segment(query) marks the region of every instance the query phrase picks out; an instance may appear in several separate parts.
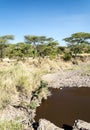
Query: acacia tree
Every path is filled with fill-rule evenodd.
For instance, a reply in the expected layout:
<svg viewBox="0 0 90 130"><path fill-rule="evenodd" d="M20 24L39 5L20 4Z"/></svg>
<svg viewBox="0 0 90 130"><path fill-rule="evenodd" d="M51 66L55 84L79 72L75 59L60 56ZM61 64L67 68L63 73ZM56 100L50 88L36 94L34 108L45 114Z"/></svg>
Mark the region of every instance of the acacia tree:
<svg viewBox="0 0 90 130"><path fill-rule="evenodd" d="M48 38L44 36L35 36L28 35L24 36L26 44L27 43L32 44L34 51L33 49L34 57L35 59L36 55L42 56L44 53L43 52L46 46L49 42L53 41L53 38ZM42 50L41 51L41 49L42 49ZM42 55L42 53L43 53L43 54Z"/></svg>
<svg viewBox="0 0 90 130"><path fill-rule="evenodd" d="M8 43L8 40L13 40L14 38L14 36L12 35L6 35L4 36L0 36L0 57L2 60L4 53L4 48L6 43Z"/></svg>
<svg viewBox="0 0 90 130"><path fill-rule="evenodd" d="M26 43L31 44L32 44L33 48L34 48L33 52L34 56L34 59L36 57L37 49L36 48L38 41L38 36L36 36L26 35L25 37L24 35L25 41Z"/></svg>
<svg viewBox="0 0 90 130"><path fill-rule="evenodd" d="M75 58L77 54L81 52L83 48L83 44L88 44L90 39L90 33L78 32L79 33L75 33L73 34L69 37L63 39L64 41L68 43L69 44L67 44L70 49L71 52L72 50L72 52L75 56Z"/></svg>

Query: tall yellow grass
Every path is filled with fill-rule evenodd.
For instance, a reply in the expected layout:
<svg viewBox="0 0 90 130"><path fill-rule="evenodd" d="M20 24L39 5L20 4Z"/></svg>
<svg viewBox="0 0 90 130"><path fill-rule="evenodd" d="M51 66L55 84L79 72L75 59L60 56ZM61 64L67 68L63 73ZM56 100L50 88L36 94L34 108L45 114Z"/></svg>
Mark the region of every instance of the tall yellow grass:
<svg viewBox="0 0 90 130"><path fill-rule="evenodd" d="M12 103L12 99L13 95L18 94L16 95L25 94L28 95L26 96L30 95L31 91L38 87L38 86L40 82L40 78L41 72L37 70L32 69L34 70L32 70L29 66L27 66L21 62L17 63L11 64L7 67L7 66L0 68L0 108L6 107L6 105L10 104L11 101Z"/></svg>

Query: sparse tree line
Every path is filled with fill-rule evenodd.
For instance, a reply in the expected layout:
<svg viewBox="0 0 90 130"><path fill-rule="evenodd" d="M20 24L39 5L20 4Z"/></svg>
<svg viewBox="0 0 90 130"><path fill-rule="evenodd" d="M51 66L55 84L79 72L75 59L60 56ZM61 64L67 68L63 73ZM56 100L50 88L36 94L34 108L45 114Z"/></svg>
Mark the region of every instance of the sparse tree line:
<svg viewBox="0 0 90 130"><path fill-rule="evenodd" d="M11 44L10 45L9 40L14 40L14 36L12 35L10 35L0 36L0 57L1 59L5 57L14 58L18 58L31 57L35 58L36 57L43 57L48 56L52 58L57 56L59 55L63 55L63 57L65 60L69 60L71 57L75 57L78 55L76 54L86 53L90 53L90 33L80 32L72 34L70 37L67 37L63 39L66 43L67 45L66 47L60 46L60 44L59 42L54 40L53 38L49 37L49 38L45 36L39 36L25 35L24 38L24 42L20 42L15 44Z"/></svg>

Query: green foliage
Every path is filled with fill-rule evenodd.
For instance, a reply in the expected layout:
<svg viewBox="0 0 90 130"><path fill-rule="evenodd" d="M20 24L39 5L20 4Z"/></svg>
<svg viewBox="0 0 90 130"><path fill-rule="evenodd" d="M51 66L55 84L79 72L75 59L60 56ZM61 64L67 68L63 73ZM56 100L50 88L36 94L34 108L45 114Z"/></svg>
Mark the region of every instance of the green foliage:
<svg viewBox="0 0 90 130"><path fill-rule="evenodd" d="M48 83L45 81L41 80L40 83L40 88L44 88L47 87Z"/></svg>
<svg viewBox="0 0 90 130"><path fill-rule="evenodd" d="M28 107L30 107L32 109L36 109L37 105L37 103L36 103L38 98L39 102L40 100L41 102L42 98L46 99L48 95L49 97L50 94L47 86L47 82L41 80L40 83L40 84L36 90L32 92L32 96L30 104Z"/></svg>
<svg viewBox="0 0 90 130"><path fill-rule="evenodd" d="M65 52L67 53L64 53L63 59L66 61L72 60L71 59L72 57L70 53L69 52Z"/></svg>
<svg viewBox="0 0 90 130"><path fill-rule="evenodd" d="M84 50L85 53L90 53L90 45L87 45Z"/></svg>
<svg viewBox="0 0 90 130"><path fill-rule="evenodd" d="M65 53L66 49L66 47L62 46L58 46L57 51L58 54L62 54Z"/></svg>
<svg viewBox="0 0 90 130"><path fill-rule="evenodd" d="M53 41L51 42L50 42L43 44L37 46L37 50L38 56L40 56L44 58L45 56L49 56L51 58L55 57L56 55L57 57L58 49L58 44L60 43Z"/></svg>
<svg viewBox="0 0 90 130"><path fill-rule="evenodd" d="M30 104L30 108L32 109L36 109L37 105L36 105L35 101L31 101Z"/></svg>
<svg viewBox="0 0 90 130"><path fill-rule="evenodd" d="M78 56L77 55L77 54L84 53L90 53L89 44L90 37L90 33L78 32L73 34L69 37L62 39L67 43L67 47L60 46L59 43L52 38L50 36L49 38L45 36L28 35L24 35L25 43L24 42L20 42L16 44L7 44L9 40L13 40L14 38L14 36L13 35L9 35L1 36L0 39L0 57L1 59L5 57L14 58L21 60L26 58L29 57L33 57L33 58L37 57L41 57L43 58L47 56L51 58L49 59L52 59L58 56L59 54L62 55L66 52L67 52L67 50L71 52L74 57Z"/></svg>
<svg viewBox="0 0 90 130"><path fill-rule="evenodd" d="M23 130L24 129L22 124L17 123L14 121L2 121L4 122L0 122L0 130Z"/></svg>
<svg viewBox="0 0 90 130"><path fill-rule="evenodd" d="M49 55L51 56L52 54L52 56L55 55L56 55L58 42L54 41L54 39L52 38L47 38L44 36L34 36L26 35L28 36L24 36L26 43L32 44L33 48L33 57L35 58L37 56L42 56L43 57Z"/></svg>
<svg viewBox="0 0 90 130"><path fill-rule="evenodd" d="M75 45L77 46L72 46L70 47L70 51L72 54L72 56L73 54L75 58L77 56L75 55L82 53L82 45Z"/></svg>
<svg viewBox="0 0 90 130"><path fill-rule="evenodd" d="M6 47L6 51L5 55L9 57L10 58L23 58L32 56L32 53L33 49L31 45L23 43L19 43L15 44L9 44L7 48Z"/></svg>
<svg viewBox="0 0 90 130"><path fill-rule="evenodd" d="M84 46L82 46L89 43L88 39L89 41L90 39L90 33L78 32L80 33L75 33L71 35L71 37L64 38L63 40L67 42L69 44L67 44L70 49L71 52L72 50L72 52L75 56L75 58L77 54L82 52L82 50Z"/></svg>
<svg viewBox="0 0 90 130"><path fill-rule="evenodd" d="M78 32L79 33L75 33L71 35L71 37L64 38L63 40L67 42L68 43L68 47L69 46L75 45L83 43L88 43L88 41L90 38L90 33Z"/></svg>
<svg viewBox="0 0 90 130"><path fill-rule="evenodd" d="M39 41L39 37L37 36L33 36L27 35L25 36L24 36L26 43L32 44L33 46L33 58L35 58L37 54L37 44Z"/></svg>
<svg viewBox="0 0 90 130"><path fill-rule="evenodd" d="M47 99L47 97L51 95L50 91L49 91L47 82L46 82L42 80L41 79L40 85L38 90L39 94L38 93L38 98L42 100L43 99Z"/></svg>
<svg viewBox="0 0 90 130"><path fill-rule="evenodd" d="M40 84L33 94L35 94L32 96L38 96L40 93L40 91L41 93L43 88L47 88L47 84L48 86L47 82L46 82L42 80L41 79Z"/></svg>
<svg viewBox="0 0 90 130"><path fill-rule="evenodd" d="M8 43L8 40L13 40L14 38L14 36L12 35L6 35L4 36L0 36L0 58L3 58L4 56L4 52L5 44Z"/></svg>

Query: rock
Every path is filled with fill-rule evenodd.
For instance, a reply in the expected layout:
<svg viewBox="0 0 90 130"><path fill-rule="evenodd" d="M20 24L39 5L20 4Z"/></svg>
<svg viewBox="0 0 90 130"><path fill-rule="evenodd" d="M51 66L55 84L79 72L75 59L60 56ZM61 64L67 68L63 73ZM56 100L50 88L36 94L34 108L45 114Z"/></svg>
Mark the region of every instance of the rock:
<svg viewBox="0 0 90 130"><path fill-rule="evenodd" d="M63 129L58 127L49 121L48 121L45 119L40 119L39 122L39 128L38 126L37 130L65 130Z"/></svg>
<svg viewBox="0 0 90 130"><path fill-rule="evenodd" d="M39 121L37 130L90 130L90 123L86 122L82 120L75 120L75 122L72 128L65 128L63 127L63 128L60 128L58 127L49 121L45 119L41 119ZM63 128L64 128L64 129Z"/></svg>
<svg viewBox="0 0 90 130"><path fill-rule="evenodd" d="M86 122L82 120L75 120L74 127L73 125L73 130L90 130L90 123Z"/></svg>

